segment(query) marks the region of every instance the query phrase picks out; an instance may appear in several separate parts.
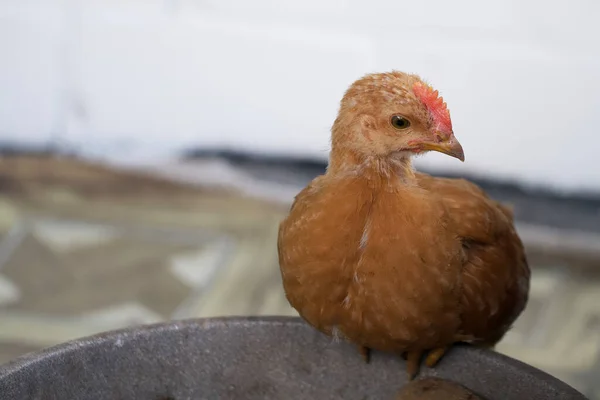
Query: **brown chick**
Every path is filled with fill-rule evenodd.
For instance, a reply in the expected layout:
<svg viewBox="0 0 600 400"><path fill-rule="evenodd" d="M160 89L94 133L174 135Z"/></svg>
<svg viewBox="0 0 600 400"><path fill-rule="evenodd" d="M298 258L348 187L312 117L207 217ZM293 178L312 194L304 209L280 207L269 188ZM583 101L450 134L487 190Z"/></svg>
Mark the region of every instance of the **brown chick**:
<svg viewBox="0 0 600 400"><path fill-rule="evenodd" d="M458 384L447 380L436 378L426 378L410 382L401 389L396 400L483 400L469 390Z"/></svg>
<svg viewBox="0 0 600 400"><path fill-rule="evenodd" d="M514 228L511 212L490 198L475 185L464 180L435 178L413 171L410 157L428 151L438 151L464 161L463 150L453 133L449 112L437 92L415 75L392 72L368 75L352 84L343 97L338 115L332 127L332 146L327 172L316 178L297 195L288 216L280 225L278 241L279 262L286 296L290 303L309 324L326 334L344 338L356 344L367 361L370 349L401 353L408 359L407 367L410 379L418 372L421 355L427 351L426 365L433 367L453 343L465 341L492 348L503 336L524 308L528 297L530 273L522 244Z"/></svg>

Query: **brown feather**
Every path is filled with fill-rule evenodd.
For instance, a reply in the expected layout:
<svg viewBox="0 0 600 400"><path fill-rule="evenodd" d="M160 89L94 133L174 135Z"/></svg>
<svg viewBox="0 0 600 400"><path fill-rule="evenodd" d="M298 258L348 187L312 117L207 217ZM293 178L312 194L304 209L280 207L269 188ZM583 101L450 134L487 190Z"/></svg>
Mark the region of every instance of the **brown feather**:
<svg viewBox="0 0 600 400"><path fill-rule="evenodd" d="M463 265L461 306L463 310L461 330L490 345L494 345L501 338L524 308L528 299L530 272L522 243L514 228L511 211L499 203L487 197L485 193L473 183L460 179L434 178L425 174L416 174L419 185L441 197L448 208L451 217L453 229L463 241L465 260Z"/></svg>

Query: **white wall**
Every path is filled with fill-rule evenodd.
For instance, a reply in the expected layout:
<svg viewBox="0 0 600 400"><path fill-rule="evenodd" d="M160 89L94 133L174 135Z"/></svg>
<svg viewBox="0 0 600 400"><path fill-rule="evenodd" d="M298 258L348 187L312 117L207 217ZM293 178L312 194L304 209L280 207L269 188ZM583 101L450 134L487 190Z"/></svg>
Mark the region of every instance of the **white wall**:
<svg viewBox="0 0 600 400"><path fill-rule="evenodd" d="M48 138L51 132L58 128L58 113L60 109L61 87L60 77L62 65L60 60L62 27L61 10L54 4L25 0L20 3L4 1L0 2L0 139L16 138L28 142L35 142Z"/></svg>
<svg viewBox="0 0 600 400"><path fill-rule="evenodd" d="M408 1L306 0L6 0L0 2L0 139L42 140L59 131L61 139L94 154L128 157L138 154L161 154L190 145L228 146L256 151L327 157L329 129L344 89L364 73L395 68L421 74L442 92L451 110L455 132L465 148L466 164L435 153L419 160L420 165L471 171L570 189L600 190L600 168L594 158L600 147L597 130L600 120L600 27L595 23L600 15L600 3L590 0L517 1L437 0Z"/></svg>

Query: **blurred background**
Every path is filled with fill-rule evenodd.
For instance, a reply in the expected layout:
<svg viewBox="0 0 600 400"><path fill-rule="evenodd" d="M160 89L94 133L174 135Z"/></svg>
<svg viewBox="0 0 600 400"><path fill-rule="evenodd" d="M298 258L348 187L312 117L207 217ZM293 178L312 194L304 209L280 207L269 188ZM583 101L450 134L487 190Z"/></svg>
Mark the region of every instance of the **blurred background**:
<svg viewBox="0 0 600 400"><path fill-rule="evenodd" d="M417 168L434 174L471 178L496 198L513 205L533 270L530 306L497 349L561 378L592 398L600 399L600 173L598 164L600 112L600 3L590 0L402 1L380 0L0 0L0 363L34 350L98 332L171 319L224 315L295 315L283 297L276 255L277 228L296 193L326 168L330 128L346 86L365 73L397 69L420 74L442 93L452 112L454 129L467 154L465 164L436 153L418 159Z"/></svg>

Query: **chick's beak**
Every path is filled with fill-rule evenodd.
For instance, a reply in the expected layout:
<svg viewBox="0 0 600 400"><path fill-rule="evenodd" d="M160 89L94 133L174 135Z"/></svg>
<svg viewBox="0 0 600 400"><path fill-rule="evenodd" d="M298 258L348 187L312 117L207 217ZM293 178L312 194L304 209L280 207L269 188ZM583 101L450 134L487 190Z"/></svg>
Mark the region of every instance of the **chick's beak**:
<svg viewBox="0 0 600 400"><path fill-rule="evenodd" d="M464 152L462 146L454 136L455 135L450 135L449 137L439 142L435 143L432 142L428 143L424 143L422 147L426 150L437 151L448 155L458 159L464 163Z"/></svg>

